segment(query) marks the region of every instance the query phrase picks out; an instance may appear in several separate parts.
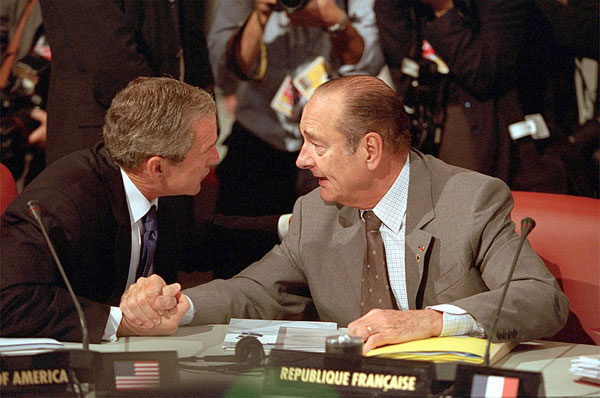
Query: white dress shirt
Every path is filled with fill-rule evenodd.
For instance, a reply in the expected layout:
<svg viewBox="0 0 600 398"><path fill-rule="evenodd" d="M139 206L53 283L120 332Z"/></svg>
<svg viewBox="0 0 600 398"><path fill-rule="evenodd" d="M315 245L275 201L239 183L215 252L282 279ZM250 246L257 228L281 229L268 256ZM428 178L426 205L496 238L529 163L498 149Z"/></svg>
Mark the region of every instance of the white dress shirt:
<svg viewBox="0 0 600 398"><path fill-rule="evenodd" d="M141 253L142 239L144 231L144 227L142 219L149 210L151 206L155 206L158 211L158 197L152 201L148 201L131 180L124 170L120 169L123 180L130 220L131 228L131 254L126 289L135 282L137 270ZM116 333L122 318L122 313L119 307L111 307L109 318L103 336L103 340L116 341ZM151 265L149 274L153 273L153 265Z"/></svg>

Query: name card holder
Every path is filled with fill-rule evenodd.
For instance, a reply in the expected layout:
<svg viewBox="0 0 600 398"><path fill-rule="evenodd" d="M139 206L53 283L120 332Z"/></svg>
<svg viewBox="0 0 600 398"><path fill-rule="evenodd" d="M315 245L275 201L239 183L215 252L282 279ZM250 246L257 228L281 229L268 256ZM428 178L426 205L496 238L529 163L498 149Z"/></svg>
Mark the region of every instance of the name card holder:
<svg viewBox="0 0 600 398"><path fill-rule="evenodd" d="M263 386L263 394L321 397L321 396L417 396L421 397L430 395L434 386L434 369L432 363L389 359L342 354L326 353L313 353L276 349L270 351L268 366Z"/></svg>
<svg viewBox="0 0 600 398"><path fill-rule="evenodd" d="M80 350L63 350L33 355L0 356L0 396L77 396L72 386L75 383L85 383L84 390L95 391L95 396L128 396L132 395L145 396L151 395L158 396L179 387L179 375L177 367L177 353L173 351L113 353Z"/></svg>
<svg viewBox="0 0 600 398"><path fill-rule="evenodd" d="M470 397L545 397L545 394L542 374L538 372L521 371L480 366L476 365L458 364L456 369L456 373L453 396Z"/></svg>
<svg viewBox="0 0 600 398"><path fill-rule="evenodd" d="M72 372L69 363L69 354L66 350L30 355L0 355L0 396L37 396L75 396L71 386L74 381Z"/></svg>
<svg viewBox="0 0 600 398"><path fill-rule="evenodd" d="M98 357L98 363L96 369L96 378L95 389L97 397L110 396L165 396L170 391L177 389L180 381L177 365L177 351L157 351L155 352L101 353Z"/></svg>

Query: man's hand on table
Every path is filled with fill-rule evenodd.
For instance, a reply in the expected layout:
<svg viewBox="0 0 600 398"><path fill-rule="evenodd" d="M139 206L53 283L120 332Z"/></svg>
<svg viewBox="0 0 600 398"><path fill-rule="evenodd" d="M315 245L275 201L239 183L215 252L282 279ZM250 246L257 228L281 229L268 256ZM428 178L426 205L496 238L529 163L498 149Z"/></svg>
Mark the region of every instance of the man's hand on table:
<svg viewBox="0 0 600 398"><path fill-rule="evenodd" d="M174 333L177 329L180 321L190 307L187 297L181 293L181 287L178 283L167 285L159 275L152 275L147 278L139 278L135 284L131 285L123 295L119 306L123 314L117 333L118 336L137 335L165 335Z"/></svg>
<svg viewBox="0 0 600 398"><path fill-rule="evenodd" d="M377 347L389 344L393 344L439 336L442 330L443 314L432 309L403 311L393 310L373 309L360 318L352 322L348 326L348 334L362 337L365 343L363 347L363 354Z"/></svg>

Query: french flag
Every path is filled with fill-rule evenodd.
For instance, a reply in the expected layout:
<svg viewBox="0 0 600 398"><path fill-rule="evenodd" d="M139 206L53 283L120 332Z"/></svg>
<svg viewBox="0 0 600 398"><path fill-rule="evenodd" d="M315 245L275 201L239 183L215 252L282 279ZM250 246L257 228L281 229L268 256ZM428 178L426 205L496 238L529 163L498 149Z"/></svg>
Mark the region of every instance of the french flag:
<svg viewBox="0 0 600 398"><path fill-rule="evenodd" d="M505 398L512 397L516 398L518 393L519 380L518 378L497 376L479 375L473 375L473 380L470 397L475 398L496 398L500 397Z"/></svg>

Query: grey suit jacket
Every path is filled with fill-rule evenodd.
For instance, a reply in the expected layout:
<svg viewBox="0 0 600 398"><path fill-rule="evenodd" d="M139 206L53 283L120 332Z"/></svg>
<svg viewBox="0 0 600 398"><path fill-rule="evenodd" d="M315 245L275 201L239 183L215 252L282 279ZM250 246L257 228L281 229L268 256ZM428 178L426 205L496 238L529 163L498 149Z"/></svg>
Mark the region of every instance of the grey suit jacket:
<svg viewBox="0 0 600 398"><path fill-rule="evenodd" d="M510 217L513 202L509 189L501 180L445 164L440 160L411 151L410 179L406 223L406 268L409 305L412 310L435 304L453 304L466 310L488 330L519 240ZM366 243L364 225L356 208L323 202L318 189L297 200L288 235L263 258L230 280L217 280L184 291L193 301L196 312L194 323L227 323L231 317L274 319L286 319L304 316L314 310L321 321L335 321L342 327L360 316L361 277ZM496 340L526 340L554 335L564 325L568 312L568 301L541 260L526 241L516 267L499 322Z"/></svg>

